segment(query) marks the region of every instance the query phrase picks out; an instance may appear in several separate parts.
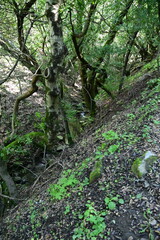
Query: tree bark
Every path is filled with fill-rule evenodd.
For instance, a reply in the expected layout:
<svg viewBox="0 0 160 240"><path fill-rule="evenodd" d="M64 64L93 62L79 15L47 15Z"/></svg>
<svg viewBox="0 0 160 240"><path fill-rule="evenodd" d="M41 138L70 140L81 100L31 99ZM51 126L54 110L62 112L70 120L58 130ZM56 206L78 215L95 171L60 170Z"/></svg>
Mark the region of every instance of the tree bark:
<svg viewBox="0 0 160 240"><path fill-rule="evenodd" d="M84 25L84 27L81 33L76 34L72 20L71 10L70 13L70 22L72 30L72 39L76 53L80 63L80 72L82 87L83 94L86 106L89 110L91 115L94 116L95 111L96 109L96 105L94 100L96 95L97 95L97 87L99 86L107 92L111 98L115 98L114 97L111 92L99 83L98 82L97 77L97 73L100 73L101 69L101 65L104 60L105 56L107 56L109 63L110 54L109 52L105 53L100 57L99 58L95 67L94 67L88 62L87 62L83 56L82 51L80 44L78 44L80 37L82 41L88 30L91 22L91 17L94 13L96 9L97 4L91 4L90 7L88 16ZM124 8L123 9L120 13L117 19L113 22L108 33L107 39L104 45L104 47L109 46L113 43L115 37L119 29L118 27L123 23L123 20L131 6L134 0L128 0Z"/></svg>
<svg viewBox="0 0 160 240"><path fill-rule="evenodd" d="M128 43L128 48L124 57L124 63L122 73L122 75L119 86L119 93L121 92L124 82L126 74L127 74L127 67L129 59L129 58L131 51L133 45L135 40L138 33L138 30L136 31L131 35L129 40Z"/></svg>
<svg viewBox="0 0 160 240"><path fill-rule="evenodd" d="M47 0L46 3L46 15L49 23L50 31L50 36L51 54L50 65L45 74L46 78L45 80L46 90L46 133L48 137L48 142L50 146L55 146L56 148L57 142L57 136L60 130L61 130L60 119L61 112L60 105L60 85L59 81L61 74L63 70L63 61L64 57L67 52L67 50L64 44L63 40L62 27L60 15L59 11L61 3L61 0Z"/></svg>
<svg viewBox="0 0 160 240"><path fill-rule="evenodd" d="M26 45L26 40L24 36L24 21L25 17L29 14L29 11L36 1L37 0L30 0L30 1L25 3L24 8L20 9L16 1L14 0L13 0L14 10L15 14L17 18L17 22L18 40L20 48L20 50L23 54L23 58L31 65L36 66L36 68L38 68L38 64L36 60L32 54L31 54Z"/></svg>
<svg viewBox="0 0 160 240"><path fill-rule="evenodd" d="M0 176L4 181L5 182L9 192L9 195L14 198L18 197L17 196L17 191L16 186L12 178L8 172L7 169L7 163L3 160L0 158Z"/></svg>

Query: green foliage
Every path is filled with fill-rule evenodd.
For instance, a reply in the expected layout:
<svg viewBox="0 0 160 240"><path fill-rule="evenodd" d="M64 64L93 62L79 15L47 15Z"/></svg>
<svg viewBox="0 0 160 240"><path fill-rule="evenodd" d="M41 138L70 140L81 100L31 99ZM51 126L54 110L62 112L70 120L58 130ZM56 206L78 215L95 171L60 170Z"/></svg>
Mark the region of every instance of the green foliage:
<svg viewBox="0 0 160 240"><path fill-rule="evenodd" d="M120 145L119 141L120 139L117 133L112 130L109 131L101 134L105 138L106 142L102 142L102 143L97 149L100 151L96 151L95 159L102 159L109 154L113 154L118 150ZM114 142L117 142L117 144L110 144Z"/></svg>
<svg viewBox="0 0 160 240"><path fill-rule="evenodd" d="M151 79L151 80L147 82L148 88L151 89L156 88L157 90L157 87L160 91L160 78L153 78L155 79Z"/></svg>
<svg viewBox="0 0 160 240"><path fill-rule="evenodd" d="M121 141L128 145L128 146L132 146L132 145L137 143L139 141L139 137L137 137L134 133L126 131L126 133L125 131L122 135L121 133ZM131 126L134 127L134 125Z"/></svg>
<svg viewBox="0 0 160 240"><path fill-rule="evenodd" d="M137 199L141 199L142 197L142 193L140 193L136 195L136 197Z"/></svg>
<svg viewBox="0 0 160 240"><path fill-rule="evenodd" d="M78 223L75 229L74 228L74 233L72 239L75 240L83 239L90 240L96 240L98 236L99 237L103 237L103 233L106 227L105 220L104 215L105 217L105 213L103 212L97 211L94 206L94 203L88 201L86 205L86 209L84 213L79 214L79 218L81 221L81 222L78 226Z"/></svg>
<svg viewBox="0 0 160 240"><path fill-rule="evenodd" d="M76 118L77 111L73 108L72 104L68 101L63 102L65 101L62 102L63 106L64 110L65 110L66 116L68 121L74 121Z"/></svg>
<svg viewBox="0 0 160 240"><path fill-rule="evenodd" d="M127 115L129 121L133 121L135 119L136 115L132 113L128 114Z"/></svg>
<svg viewBox="0 0 160 240"><path fill-rule="evenodd" d="M111 130L107 132L102 134L102 135L105 139L105 140L109 141L108 140L110 141L118 139L118 137L117 133L112 130Z"/></svg>
<svg viewBox="0 0 160 240"><path fill-rule="evenodd" d="M107 209L111 210L115 210L117 207L116 203L117 204L124 204L124 200L122 198L121 199L119 195L114 196L116 197L107 197L104 199Z"/></svg>
<svg viewBox="0 0 160 240"><path fill-rule="evenodd" d="M108 151L110 154L114 154L119 148L119 145L116 145L115 144L111 145L108 149Z"/></svg>
<svg viewBox="0 0 160 240"><path fill-rule="evenodd" d="M67 170L69 171L63 172L64 176L62 176L59 180L57 184L53 184L49 187L48 191L51 196L53 200L60 200L64 198L69 196L70 195L69 190L71 188L72 188L80 182L75 178L75 174L71 173L71 170Z"/></svg>
<svg viewBox="0 0 160 240"><path fill-rule="evenodd" d="M35 203L34 201L30 200L28 206L29 204L29 217L31 232L33 237L30 239L37 240L39 239L39 235L38 233L41 227L41 220L39 216L41 211L42 211L43 208L43 212L45 210L45 206L39 206L39 209L36 208ZM44 213L41 217L45 219L46 219L46 215ZM26 227L25 225L21 225L21 228L25 229Z"/></svg>
<svg viewBox="0 0 160 240"><path fill-rule="evenodd" d="M142 224L141 224L140 228L141 226L141 230L138 232L142 233L149 232L149 240L154 240L155 238L155 237L152 227L150 223L151 217L152 219L152 214L153 214L150 208L148 208L144 211L143 215L145 219L144 223Z"/></svg>
<svg viewBox="0 0 160 240"><path fill-rule="evenodd" d="M35 114L37 121L34 125L35 127L41 131L45 132L46 126L45 118L40 112L36 112Z"/></svg>
<svg viewBox="0 0 160 240"><path fill-rule="evenodd" d="M47 140L45 135L43 134L45 133L37 132L32 132L22 136L18 136L16 140L12 142L3 148L1 149L0 154L1 158L5 161L9 161L10 158L15 158L17 164L18 164L18 160L30 154L31 149L31 146L35 146L42 148L44 147L44 144L47 144Z"/></svg>
<svg viewBox="0 0 160 240"><path fill-rule="evenodd" d="M104 153L100 151L96 151L95 156L94 158L97 159L102 160L104 158L105 154Z"/></svg>
<svg viewBox="0 0 160 240"><path fill-rule="evenodd" d="M67 214L71 211L71 209L70 205L67 205L65 208L64 214L66 215Z"/></svg>

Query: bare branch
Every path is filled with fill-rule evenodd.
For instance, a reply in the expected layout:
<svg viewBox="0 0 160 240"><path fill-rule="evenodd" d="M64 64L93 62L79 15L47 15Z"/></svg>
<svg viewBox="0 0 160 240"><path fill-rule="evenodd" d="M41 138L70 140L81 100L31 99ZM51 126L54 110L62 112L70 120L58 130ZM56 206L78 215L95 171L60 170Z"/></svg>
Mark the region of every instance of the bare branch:
<svg viewBox="0 0 160 240"><path fill-rule="evenodd" d="M0 192L0 197L6 198L11 200L24 201L27 199L21 199L8 196L1 193Z"/></svg>

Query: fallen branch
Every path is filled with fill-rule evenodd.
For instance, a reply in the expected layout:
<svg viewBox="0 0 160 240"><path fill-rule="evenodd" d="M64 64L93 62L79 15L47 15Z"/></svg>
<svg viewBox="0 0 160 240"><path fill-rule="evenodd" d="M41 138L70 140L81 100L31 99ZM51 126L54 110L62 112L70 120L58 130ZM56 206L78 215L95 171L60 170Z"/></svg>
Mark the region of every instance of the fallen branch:
<svg viewBox="0 0 160 240"><path fill-rule="evenodd" d="M0 192L0 197L6 198L12 200L23 201L27 199L20 199L8 196L1 193Z"/></svg>

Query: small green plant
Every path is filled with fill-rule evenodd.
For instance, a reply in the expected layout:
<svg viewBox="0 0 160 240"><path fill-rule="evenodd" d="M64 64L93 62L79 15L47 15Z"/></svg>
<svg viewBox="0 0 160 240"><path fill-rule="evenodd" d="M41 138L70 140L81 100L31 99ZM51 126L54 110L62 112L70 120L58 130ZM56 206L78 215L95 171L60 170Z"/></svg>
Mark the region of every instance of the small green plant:
<svg viewBox="0 0 160 240"><path fill-rule="evenodd" d="M62 103L66 116L68 120L75 120L76 118L77 111L75 110L70 102L66 101L63 100Z"/></svg>
<svg viewBox="0 0 160 240"><path fill-rule="evenodd" d="M98 150L105 150L107 146L107 144L106 143L102 143L101 146L98 147Z"/></svg>
<svg viewBox="0 0 160 240"><path fill-rule="evenodd" d="M148 138L146 139L150 142L151 141L150 137L150 133L151 129L148 125L144 125L144 128L142 130L142 134L143 138Z"/></svg>
<svg viewBox="0 0 160 240"><path fill-rule="evenodd" d="M120 145L121 144L114 144L110 145L114 140L119 140L118 134L112 130L108 131L102 134L102 135L107 142L108 140L110 146L109 146L107 150L107 146L108 144L105 142L104 142L96 149L99 151L96 151L95 159L99 159L101 160L106 156L109 154L111 154L115 153L118 149Z"/></svg>
<svg viewBox="0 0 160 240"><path fill-rule="evenodd" d="M121 138L123 142L124 140L125 144L126 142L128 146L130 146L138 142L139 138L140 137L137 137L134 133L130 132L123 132L125 133L121 134Z"/></svg>
<svg viewBox="0 0 160 240"><path fill-rule="evenodd" d="M37 240L39 239L37 232L39 232L39 228L41 227L41 223L38 217L39 217L39 213L35 208L34 203L33 201L29 201L30 211L30 223L32 224L30 224L32 231L32 237L33 235L32 239ZM24 227L26 226L22 225L24 229Z"/></svg>
<svg viewBox="0 0 160 240"><path fill-rule="evenodd" d="M21 160L24 161L24 157L30 156L31 151L31 147L36 147L34 146L40 147L40 148L44 146L44 144L47 144L47 141L45 136L44 133L40 132L31 132L22 136L18 136L16 140L12 142L3 148L1 149L0 154L1 158L5 161L9 161L10 157L11 158L15 160L17 164L20 163L19 159L23 159Z"/></svg>
<svg viewBox="0 0 160 240"><path fill-rule="evenodd" d="M147 208L143 215L146 220L142 225L141 223L141 230L139 231L140 233L149 232L149 240L153 240L155 239L153 231L150 223L152 212L150 209L151 208Z"/></svg>
<svg viewBox="0 0 160 240"><path fill-rule="evenodd" d="M136 195L136 197L137 199L141 199L142 197L142 193L140 193Z"/></svg>
<svg viewBox="0 0 160 240"><path fill-rule="evenodd" d="M117 208L117 204L116 206L117 202L119 204L124 204L124 200L122 198L118 198L121 196L118 195L114 197L107 197L104 199L106 206L109 210L114 210Z"/></svg>
<svg viewBox="0 0 160 240"><path fill-rule="evenodd" d="M132 113L128 114L127 113L127 117L129 121L133 121L135 119L136 115Z"/></svg>
<svg viewBox="0 0 160 240"><path fill-rule="evenodd" d="M60 178L57 184L53 184L49 187L48 191L50 194L53 200L60 200L70 195L69 191L68 190L73 187L77 184L80 183L78 182L80 181L75 178L75 174L71 173L71 172L70 168L69 170L64 172L65 175Z"/></svg>
<svg viewBox="0 0 160 240"><path fill-rule="evenodd" d="M79 216L78 216L81 222L77 226L74 230L74 234L72 238L74 240L84 239L89 240L96 240L98 236L99 237L103 237L103 233L106 227L104 216L107 214L105 212L101 212L96 210L93 202L88 201L86 205L86 209L87 208L83 214L79 214Z"/></svg>
<svg viewBox="0 0 160 240"><path fill-rule="evenodd" d="M153 88L157 86L158 85L160 85L160 78L154 78L156 79L151 79L151 80L147 82L147 84L149 88Z"/></svg>
<svg viewBox="0 0 160 240"><path fill-rule="evenodd" d="M71 209L70 205L67 205L65 208L64 214L66 215L67 214L71 211Z"/></svg>
<svg viewBox="0 0 160 240"><path fill-rule="evenodd" d="M34 125L36 128L44 132L45 132L46 125L45 122L45 117L43 116L42 115L40 112L36 112L35 114L36 120L37 121Z"/></svg>
<svg viewBox="0 0 160 240"><path fill-rule="evenodd" d="M110 141L119 139L118 138L118 134L112 130L111 130L109 131L108 131L102 134L102 136L106 139L104 140Z"/></svg>
<svg viewBox="0 0 160 240"><path fill-rule="evenodd" d="M94 158L97 159L102 160L104 158L105 154L104 153L100 151L96 151L95 156ZM106 154L107 154L107 153L106 152Z"/></svg>
<svg viewBox="0 0 160 240"><path fill-rule="evenodd" d="M113 154L118 150L119 146L119 145L114 144L112 145L108 148L108 152L111 154Z"/></svg>
<svg viewBox="0 0 160 240"><path fill-rule="evenodd" d="M153 120L153 123L156 125L160 125L160 121L156 120Z"/></svg>

